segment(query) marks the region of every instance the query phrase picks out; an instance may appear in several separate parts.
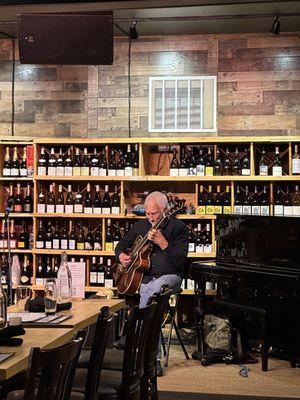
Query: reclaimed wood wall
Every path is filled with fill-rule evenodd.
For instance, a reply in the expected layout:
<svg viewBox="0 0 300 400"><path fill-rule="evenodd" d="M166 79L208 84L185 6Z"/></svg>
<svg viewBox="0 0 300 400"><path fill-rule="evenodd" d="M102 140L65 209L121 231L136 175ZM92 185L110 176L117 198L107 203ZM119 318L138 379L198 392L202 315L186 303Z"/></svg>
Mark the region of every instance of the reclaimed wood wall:
<svg viewBox="0 0 300 400"><path fill-rule="evenodd" d="M284 33L275 38L269 34L249 34L173 36L142 38L132 43L131 54L131 126L132 136L149 136L148 129L148 76L169 75L218 75L218 135L300 135L300 33ZM128 42L123 38L116 38L114 49L114 64L110 66L73 66L21 65L17 62L15 77L15 135L25 136L120 137L128 137ZM10 40L0 40L0 135L11 135L11 113L12 47Z"/></svg>

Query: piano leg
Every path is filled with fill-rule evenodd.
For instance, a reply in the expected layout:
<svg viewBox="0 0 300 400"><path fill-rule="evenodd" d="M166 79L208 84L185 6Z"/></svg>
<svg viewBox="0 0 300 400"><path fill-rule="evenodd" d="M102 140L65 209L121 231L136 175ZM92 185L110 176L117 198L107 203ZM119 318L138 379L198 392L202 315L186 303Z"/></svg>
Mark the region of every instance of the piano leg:
<svg viewBox="0 0 300 400"><path fill-rule="evenodd" d="M197 289L195 289L196 300L195 313L196 335L197 347L197 351L192 354L193 359L197 359L201 360L205 353L204 332L204 327L205 305L205 296L206 282L200 282Z"/></svg>

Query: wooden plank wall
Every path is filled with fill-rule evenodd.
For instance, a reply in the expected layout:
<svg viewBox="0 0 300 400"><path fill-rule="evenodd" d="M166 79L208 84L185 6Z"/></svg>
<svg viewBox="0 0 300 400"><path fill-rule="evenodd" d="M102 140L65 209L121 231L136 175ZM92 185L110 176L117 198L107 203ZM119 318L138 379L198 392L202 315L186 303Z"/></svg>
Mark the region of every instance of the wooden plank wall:
<svg viewBox="0 0 300 400"><path fill-rule="evenodd" d="M148 76L169 75L199 75L206 74L218 76L218 135L300 135L300 33L284 33L275 38L269 34L248 34L173 36L140 38L132 43L131 60L132 106L131 123L132 136L149 136L148 129ZM17 61L16 70L15 107L15 134L32 136L115 137L128 137L128 42L123 38L116 38L114 49L114 64L110 66L74 66L20 65ZM3 39L0 43L0 134L11 134L11 63L12 57L11 42Z"/></svg>

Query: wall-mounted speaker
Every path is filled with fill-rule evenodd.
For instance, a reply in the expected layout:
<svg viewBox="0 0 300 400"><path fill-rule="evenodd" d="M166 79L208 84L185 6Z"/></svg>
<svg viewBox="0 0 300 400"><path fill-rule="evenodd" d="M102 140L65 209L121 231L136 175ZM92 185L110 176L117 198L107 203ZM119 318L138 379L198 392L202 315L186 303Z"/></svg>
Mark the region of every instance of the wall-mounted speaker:
<svg viewBox="0 0 300 400"><path fill-rule="evenodd" d="M18 14L17 21L20 61L23 64L58 64L81 65L109 65L113 63L113 16L111 12L93 13L66 13L44 14Z"/></svg>

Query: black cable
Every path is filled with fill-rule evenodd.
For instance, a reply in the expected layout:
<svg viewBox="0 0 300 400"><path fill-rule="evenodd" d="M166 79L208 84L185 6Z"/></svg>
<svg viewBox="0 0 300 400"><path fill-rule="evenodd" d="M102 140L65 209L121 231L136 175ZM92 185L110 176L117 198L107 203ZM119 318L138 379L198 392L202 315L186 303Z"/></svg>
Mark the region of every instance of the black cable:
<svg viewBox="0 0 300 400"><path fill-rule="evenodd" d="M128 57L128 136L130 139L131 135L131 45L132 41L130 36L129 38Z"/></svg>

